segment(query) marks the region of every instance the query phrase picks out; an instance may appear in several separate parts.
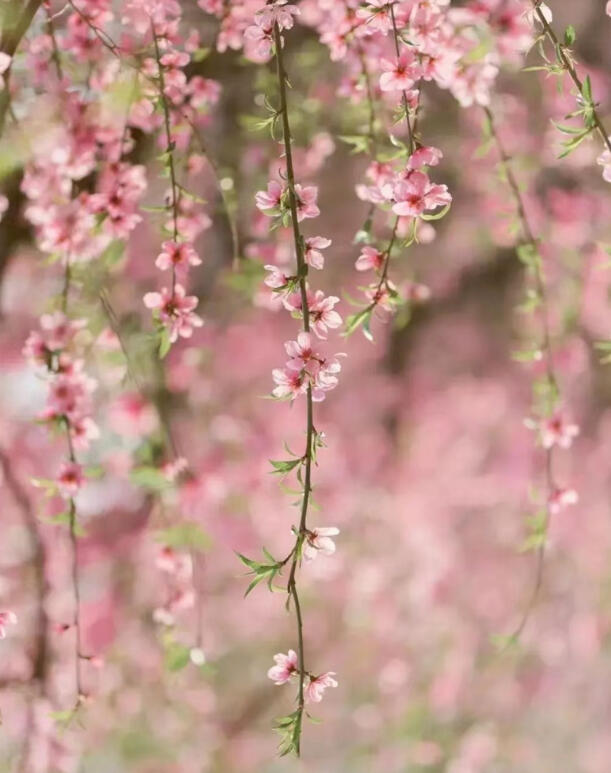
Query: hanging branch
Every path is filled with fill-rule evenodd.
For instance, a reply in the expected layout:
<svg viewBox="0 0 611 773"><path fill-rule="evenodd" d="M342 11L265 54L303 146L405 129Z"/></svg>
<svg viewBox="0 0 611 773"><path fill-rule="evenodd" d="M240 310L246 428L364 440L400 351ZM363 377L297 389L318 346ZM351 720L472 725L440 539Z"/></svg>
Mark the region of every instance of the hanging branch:
<svg viewBox="0 0 611 773"><path fill-rule="evenodd" d="M548 527L552 515L565 504L571 504L574 492L560 487L556 480L554 466L555 445L557 440L553 433L559 436L566 430L555 410L560 401L560 394L557 376L555 372L553 346L551 337L546 283L539 248L539 241L535 236L529 221L523 197L508 154L496 128L493 112L489 107L484 107L488 132L498 151L501 169L513 199L522 235L522 242L517 249L518 256L534 279L534 287L528 290L526 304L521 308L538 316L541 336L541 343L534 352L527 353L519 359L533 359L544 358L545 378L541 388L542 393L542 404L538 412L542 414L542 420L532 428L538 428L541 434L548 433L552 442L543 439L544 460L545 498L542 510L529 520L530 532L523 546L522 550L536 550L536 568L534 585L519 624L509 637L501 637L506 644L516 642L523 631L537 602L542 586Z"/></svg>
<svg viewBox="0 0 611 773"><path fill-rule="evenodd" d="M557 63L551 64L547 58L541 45L541 54L548 65L542 68L536 67L527 69L545 69L555 74L566 72L577 89L579 95L578 100L581 104L581 108L565 117L569 118L582 117L585 128L582 132L570 127L556 125L559 130L572 137L564 143L565 150L560 157L568 155L588 136L594 131L598 133L607 151L611 152L611 138L601 119L597 108L598 104L594 99L589 75L582 81L577 72L572 54L571 47L575 41L575 30L571 27L567 28L563 43L559 39L541 7L541 0L533 0L534 14L541 25L545 35L553 47Z"/></svg>

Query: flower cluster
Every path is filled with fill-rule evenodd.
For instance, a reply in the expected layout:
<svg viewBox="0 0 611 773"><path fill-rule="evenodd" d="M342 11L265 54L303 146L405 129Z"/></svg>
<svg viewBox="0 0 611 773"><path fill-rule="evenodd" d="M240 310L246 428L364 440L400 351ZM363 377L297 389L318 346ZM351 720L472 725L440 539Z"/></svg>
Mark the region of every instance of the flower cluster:
<svg viewBox="0 0 611 773"><path fill-rule="evenodd" d="M157 623L167 626L174 625L176 614L183 610L193 608L195 601L195 596L193 588L193 568L191 556L187 553L179 552L168 546L163 546L156 557L156 567L166 576L167 596L165 603L154 610L153 617Z"/></svg>
<svg viewBox="0 0 611 773"><path fill-rule="evenodd" d="M47 385L47 403L39 418L50 425L64 429L67 434L70 456L74 456L74 450L87 450L91 442L99 436L99 430L92 417L92 396L98 383L85 372L83 359L79 355L78 334L85 329L85 320L70 320L61 310L41 316L39 330L32 331L24 344L24 355L33 365L43 368ZM57 480L58 491L68 499L77 493L83 482L82 468L71 458L62 464Z"/></svg>
<svg viewBox="0 0 611 773"><path fill-rule="evenodd" d="M273 389L273 395L281 399L288 398L292 400L299 395L305 395L310 388L313 401L323 401L326 392L332 390L338 383L337 373L342 369L336 358L330 361L313 348L312 339L310 333L300 332L296 341L285 342L285 348L289 358L284 369L274 369L272 375L277 386Z"/></svg>
<svg viewBox="0 0 611 773"><path fill-rule="evenodd" d="M293 677L298 675L299 671L298 658L297 653L293 650L289 650L286 655L279 653L274 656L275 665L268 670L268 677L277 685L282 685L288 683ZM329 687L337 687L338 683L334 678L336 672L326 672L317 676L308 673L305 688L305 698L307 702L319 702L323 699L324 691Z"/></svg>

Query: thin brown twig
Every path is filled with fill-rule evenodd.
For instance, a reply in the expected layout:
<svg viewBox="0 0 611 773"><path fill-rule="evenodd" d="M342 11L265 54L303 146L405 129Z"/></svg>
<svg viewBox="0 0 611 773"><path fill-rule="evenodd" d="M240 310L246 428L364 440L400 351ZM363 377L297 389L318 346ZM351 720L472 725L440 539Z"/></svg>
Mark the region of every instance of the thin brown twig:
<svg viewBox="0 0 611 773"><path fill-rule="evenodd" d="M553 461L553 448L547 448L545 452L544 472L546 485L546 501L542 529L544 537L538 547L535 580L531 594L519 623L510 638L515 640L520 636L526 625L537 602L542 586L547 532L551 516L550 499L556 488ZM489 106L483 108L487 119L490 132L499 153L504 174L513 197L524 240L533 250L538 250L538 243L530 224L520 187L511 164L511 160L497 130L493 113ZM553 360L553 349L550 330L545 279L540 261L538 257L532 262L536 289L539 300L539 314L542 332L542 345L545 361L546 376L549 389L557 393L558 389ZM553 406L548 405L548 410Z"/></svg>
<svg viewBox="0 0 611 773"><path fill-rule="evenodd" d="M568 74L581 95L583 95L583 83L580 78L573 63L567 54L566 47L561 44L553 28L546 18L540 7L541 0L533 0L534 8L536 14L548 38L553 45L563 68ZM607 149L611 152L611 138L602 121L593 102L591 108L593 121L601 138Z"/></svg>
<svg viewBox="0 0 611 773"><path fill-rule="evenodd" d="M309 383L306 394L307 412L306 443L304 455L304 475L300 519L291 564L287 586L287 591L294 602L297 626L299 674L296 744L295 753L300 756L300 739L305 700L304 689L306 673L302 611L296 581L296 573L301 555L301 548L307 533L307 518L311 486L311 472L313 455L314 427L312 388ZM303 328L307 334L310 330L310 319L307 294L307 276L308 270L303 251L303 238L300 232L297 214L297 195L295 189L295 178L292 155L292 144L286 88L287 78L283 58L281 32L276 22L274 28L275 51L280 101L280 112L282 123L290 210L302 306Z"/></svg>

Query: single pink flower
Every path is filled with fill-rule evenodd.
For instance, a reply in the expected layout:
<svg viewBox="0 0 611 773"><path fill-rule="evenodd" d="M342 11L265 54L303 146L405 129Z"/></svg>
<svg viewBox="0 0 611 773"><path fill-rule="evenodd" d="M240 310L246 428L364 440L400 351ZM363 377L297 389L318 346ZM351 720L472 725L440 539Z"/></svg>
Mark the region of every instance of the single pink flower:
<svg viewBox="0 0 611 773"><path fill-rule="evenodd" d="M551 494L548 499L548 504L550 513L557 514L566 507L577 503L579 498L577 491L571 488L556 488Z"/></svg>
<svg viewBox="0 0 611 773"><path fill-rule="evenodd" d="M372 269L377 271L383 267L385 254L376 248L371 246L365 246L361 248L361 253L357 259L355 266L358 271L364 271Z"/></svg>
<svg viewBox="0 0 611 773"><path fill-rule="evenodd" d="M365 295L367 299L376 309L380 311L380 316L385 317L387 316L386 312L392 312L394 309L394 298L390 291L389 287L390 283L388 281L380 287L379 284L373 284L365 289Z"/></svg>
<svg viewBox="0 0 611 773"><path fill-rule="evenodd" d="M392 18L390 12L391 1L387 0L369 0L365 7L358 8L356 14L357 18L363 19L368 28L373 31L378 31L384 35L388 33L392 27Z"/></svg>
<svg viewBox="0 0 611 773"><path fill-rule="evenodd" d="M304 332L300 332L296 341L289 341L285 343L285 349L290 358L286 365L288 369L299 371L306 368L311 375L315 374L319 368L319 357L313 350L311 337L309 333Z"/></svg>
<svg viewBox="0 0 611 773"><path fill-rule="evenodd" d="M12 611L8 610L6 611L0 611L0 639L6 638L6 629L7 625L17 625L17 615Z"/></svg>
<svg viewBox="0 0 611 773"><path fill-rule="evenodd" d="M303 549L303 556L306 561L311 561L315 559L319 553L328 556L335 554L336 546L332 537L339 535L339 529L335 527L318 527L309 531L306 537Z"/></svg>
<svg viewBox="0 0 611 773"><path fill-rule="evenodd" d="M408 159L407 166L410 169L419 169L424 166L437 166L443 155L442 151L432 146L425 146L417 149Z"/></svg>
<svg viewBox="0 0 611 773"><path fill-rule="evenodd" d="M284 192L284 187L277 181L273 180L268 183L267 190L257 192L255 196L256 206L266 214L272 215L277 213L273 212L268 213L266 210L274 210L279 209Z"/></svg>
<svg viewBox="0 0 611 773"><path fill-rule="evenodd" d="M315 186L302 186L296 183L295 188L295 193L297 200L297 218L299 222L305 219L316 217L321 213L316 203L319 189Z"/></svg>
<svg viewBox="0 0 611 773"><path fill-rule="evenodd" d="M160 321L169 331L170 342L174 343L179 337L188 338L192 336L194 328L203 326L203 320L193 311L199 302L196 296L187 296L184 287L177 283L174 288L174 295L165 287L159 292L152 292L144 295L144 303L147 308L158 312Z"/></svg>
<svg viewBox="0 0 611 773"><path fill-rule="evenodd" d="M263 282L269 287L273 289L278 289L287 285L291 277L278 267L274 265L269 264L264 266L264 269L270 273L268 275Z"/></svg>
<svg viewBox="0 0 611 773"><path fill-rule="evenodd" d="M190 243L178 243L172 240L162 243L162 250L155 261L155 265L161 270L167 270L173 267L179 271L186 272L190 266L197 266L202 262L194 248Z"/></svg>
<svg viewBox="0 0 611 773"><path fill-rule="evenodd" d="M322 700L325 690L329 687L338 687L338 682L333 678L336 672L326 672L318 676L311 676L305 688L305 698L307 702L313 702L317 703Z"/></svg>
<svg viewBox="0 0 611 773"><path fill-rule="evenodd" d="M416 81L420 76L420 66L417 57L412 48L405 48L401 53L398 60L392 61L384 59L380 62L384 72L380 77L380 87L382 91L409 91Z"/></svg>
<svg viewBox="0 0 611 773"><path fill-rule="evenodd" d="M287 683L293 675L297 674L299 670L297 653L293 650L289 650L287 655L280 653L276 654L273 658L276 664L268 670L267 675L276 685L281 685Z"/></svg>
<svg viewBox="0 0 611 773"><path fill-rule="evenodd" d="M255 14L255 23L266 29L273 28L274 24L278 24L280 30L292 28L294 23L293 17L300 14L299 8L295 5L286 3L286 0L276 0L276 2L270 3L265 6Z"/></svg>
<svg viewBox="0 0 611 773"><path fill-rule="evenodd" d="M273 396L280 399L290 398L291 400L296 398L299 394L305 394L308 384L304 374L300 371L288 368L276 369L272 370L272 376L276 385L272 392Z"/></svg>
<svg viewBox="0 0 611 773"><path fill-rule="evenodd" d="M82 466L75 462L64 462L61 466L57 479L58 489L62 497L69 499L75 496L81 488L85 478L84 478Z"/></svg>
<svg viewBox="0 0 611 773"><path fill-rule="evenodd" d="M304 258L306 263L313 268L318 269L323 269L324 265L324 257L320 250L325 249L331 245L332 241L327 238L319 236L310 237L305 240L305 249Z"/></svg>
<svg viewBox="0 0 611 773"><path fill-rule="evenodd" d="M172 576L181 582L186 582L191 580L193 569L193 565L191 557L189 553L179 552L168 546L163 546L159 551L155 560L155 564L158 569Z"/></svg>
<svg viewBox="0 0 611 773"><path fill-rule="evenodd" d="M312 331L320 338L324 339L329 329L333 329L342 325L342 318L334 309L335 305L339 302L339 298L335 296L329 296L325 297L323 291L319 290L315 294L313 300L308 299Z"/></svg>
<svg viewBox="0 0 611 773"><path fill-rule="evenodd" d="M568 422L559 412L553 416L540 422L539 426L542 444L545 449L549 449L556 445L564 449L568 449L572 444L574 438L578 436L579 432L579 428L576 424Z"/></svg>
<svg viewBox="0 0 611 773"><path fill-rule="evenodd" d="M401 216L409 216L416 217L428 210L432 210L440 206L444 206L451 203L452 198L446 186L433 184L426 173L419 171L410 171L405 179L398 181L392 188L385 186L390 198L393 202L392 211Z"/></svg>
<svg viewBox="0 0 611 773"><path fill-rule="evenodd" d="M603 166L603 179L607 182L611 182L611 151L605 149L601 155L597 159L597 164Z"/></svg>

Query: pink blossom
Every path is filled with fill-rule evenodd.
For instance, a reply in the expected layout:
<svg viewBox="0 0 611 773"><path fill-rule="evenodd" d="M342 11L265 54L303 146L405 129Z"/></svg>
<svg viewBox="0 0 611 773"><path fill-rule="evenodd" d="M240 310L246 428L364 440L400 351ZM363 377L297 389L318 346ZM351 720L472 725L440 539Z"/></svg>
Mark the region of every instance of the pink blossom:
<svg viewBox="0 0 611 773"><path fill-rule="evenodd" d="M573 439L579 435L579 429L578 425L566 421L565 417L560 414L555 415L540 422L540 426L541 441L544 448L549 449L556 445L564 449L568 448L572 445Z"/></svg>
<svg viewBox="0 0 611 773"><path fill-rule="evenodd" d="M306 561L311 561L315 559L319 552L329 557L335 553L336 547L332 537L339 534L339 529L335 527L319 527L311 530L307 533L303 549L303 556Z"/></svg>
<svg viewBox="0 0 611 773"><path fill-rule="evenodd" d="M571 488L556 488L550 495L548 499L548 504L550 513L557 514L566 507L577 503L579 498L577 491Z"/></svg>
<svg viewBox="0 0 611 773"><path fill-rule="evenodd" d="M280 207L282 198L284 193L284 187L277 181L273 180L268 182L267 191L260 191L256 193L255 198L257 207L265 213L272 215L277 213L275 212L268 213L266 210L275 210Z"/></svg>
<svg viewBox="0 0 611 773"><path fill-rule="evenodd" d="M165 286L160 292L151 292L144 295L144 303L146 307L157 312L162 323L169 331L169 340L173 343L180 337L187 338L191 337L194 329L203 325L203 320L193 311L199 302L196 296L187 296L184 286L176 283L173 294Z"/></svg>
<svg viewBox="0 0 611 773"><path fill-rule="evenodd" d="M276 385L272 392L275 397L279 399L283 399L287 398L294 399L301 394L305 394L308 384L304 374L291 368L286 368L282 369L276 369L272 370L272 376Z"/></svg>
<svg viewBox="0 0 611 773"><path fill-rule="evenodd" d="M244 32L245 39L253 42L254 48L250 49L252 59L252 52L259 58L264 60L269 58L272 53L274 45L273 28L265 28L259 25L250 25Z"/></svg>
<svg viewBox="0 0 611 773"><path fill-rule="evenodd" d="M338 682L333 678L336 672L326 672L318 676L310 676L304 692L306 701L317 703L322 700L325 690L329 687L338 687Z"/></svg>
<svg viewBox="0 0 611 773"><path fill-rule="evenodd" d="M87 450L90 445L90 441L100 438L100 432L99 428L92 418L88 416L74 418L71 422L69 430L75 449L80 450Z"/></svg>
<svg viewBox="0 0 611 773"><path fill-rule="evenodd" d="M357 17L364 20L368 28L373 31L375 30L385 35L392 27L392 20L390 12L390 7L391 3L387 0L369 0L365 7L358 8L356 13Z"/></svg>
<svg viewBox="0 0 611 773"><path fill-rule="evenodd" d="M313 268L318 269L323 269L324 265L324 257L320 251L320 250L325 249L331 245L331 240L327 238L319 236L310 237L305 240L305 251L304 256L305 262Z"/></svg>
<svg viewBox="0 0 611 773"><path fill-rule="evenodd" d="M597 160L597 164L603 166L603 179L607 182L611 182L611 150L605 149L602 154L598 156Z"/></svg>
<svg viewBox="0 0 611 773"><path fill-rule="evenodd" d="M357 259L355 266L358 271L366 271L372 269L378 271L384 264L385 253L371 246L365 246L361 248L361 253Z"/></svg>
<svg viewBox="0 0 611 773"><path fill-rule="evenodd" d="M410 171L405 179L400 180L391 187L387 186L385 191L393 202L392 211L399 215L417 217L426 211L450 204L452 199L446 185L433 184L426 173L419 171Z"/></svg>
<svg viewBox="0 0 611 773"><path fill-rule="evenodd" d="M192 560L190 554L183 552L179 552L168 546L164 546L160 550L156 557L155 564L159 570L173 576L181 581L187 581L191 579L192 575Z"/></svg>
<svg viewBox="0 0 611 773"><path fill-rule="evenodd" d="M309 373L313 375L318 371L320 362L319 357L313 350L312 345L312 340L310 334L305 332L300 332L296 341L290 341L285 343L285 349L290 358L286 366L293 370L301 371L303 368L307 368Z"/></svg>
<svg viewBox="0 0 611 773"><path fill-rule="evenodd" d="M9 200L4 194L0 194L0 221L1 221L9 206Z"/></svg>
<svg viewBox="0 0 611 773"><path fill-rule="evenodd" d="M277 266L268 264L264 266L264 269L270 273L268 275L263 282L269 287L274 289L278 289L286 286L289 281L292 278L288 275Z"/></svg>
<svg viewBox="0 0 611 773"><path fill-rule="evenodd" d="M49 390L47 407L52 415L63 415L71 421L77 420L90 413L91 394L95 389L97 385L96 381L85 374L82 370L82 361L75 361L66 368L66 372L61 373L54 378L50 386Z"/></svg>
<svg viewBox="0 0 611 773"><path fill-rule="evenodd" d="M299 222L305 219L316 217L321 213L316 203L317 199L318 190L316 186L303 186L297 183L295 186L295 193L297 200L297 218Z"/></svg>
<svg viewBox="0 0 611 773"><path fill-rule="evenodd" d="M47 348L54 351L66 348L77 332L86 326L86 320L70 320L62 311L58 311L48 314L43 314L40 319L40 324Z"/></svg>
<svg viewBox="0 0 611 773"><path fill-rule="evenodd" d="M291 4L287 4L286 0L277 0L266 5L255 14L255 23L265 29L271 29L276 23L281 30L292 28L294 23L293 17L299 15L300 12L298 6Z"/></svg>
<svg viewBox="0 0 611 773"><path fill-rule="evenodd" d="M341 316L334 310L334 306L339 302L339 298L335 296L331 296L325 297L323 291L317 290L314 294L308 291L307 296L307 301L310 314L310 322L312 331L320 338L325 339L328 329L336 328L340 326L342 321ZM301 312L302 306L302 300L301 293L295 291L285 298L283 302L286 308L290 311L297 311Z"/></svg>
<svg viewBox="0 0 611 773"><path fill-rule="evenodd" d="M17 617L14 612L9 610L4 611L0 611L0 639L6 638L6 629L7 625L17 625Z"/></svg>
<svg viewBox="0 0 611 773"><path fill-rule="evenodd" d="M407 167L410 169L419 169L424 166L437 166L443 155L442 151L437 148L430 146L423 146L414 151L414 153L408 158Z"/></svg>
<svg viewBox="0 0 611 773"><path fill-rule="evenodd" d="M162 243L162 250L155 261L155 265L161 270L166 270L173 267L178 270L184 273L188 270L189 266L197 266L202 262L192 244L186 243L180 243L170 240Z"/></svg>
<svg viewBox="0 0 611 773"><path fill-rule="evenodd" d="M290 680L292 676L297 674L299 670L297 653L293 650L289 650L287 654L279 653L274 656L275 665L268 670L267 675L276 685L281 685L286 683Z"/></svg>
<svg viewBox="0 0 611 773"><path fill-rule="evenodd" d="M57 479L59 493L65 498L71 498L75 496L83 485L84 479L83 470L80 464L73 462L64 462L61 466Z"/></svg>
<svg viewBox="0 0 611 773"><path fill-rule="evenodd" d="M339 302L339 298L335 296L329 296L325 297L323 291L317 290L313 299L308 298L309 309L310 313L311 327L314 333L320 338L324 339L329 329L333 329L342 325L342 318L334 309L335 305Z"/></svg>
<svg viewBox="0 0 611 773"><path fill-rule="evenodd" d="M365 291L365 296L373 306L380 310L380 316L384 317L388 316L383 312L392 312L394 308L394 297L390 289L392 286L388 281L380 286L378 283L370 285Z"/></svg>
<svg viewBox="0 0 611 773"><path fill-rule="evenodd" d="M384 59L380 62L384 72L380 77L380 87L382 91L409 91L416 81L420 76L420 66L416 55L411 48L405 48L401 53L398 60L392 61Z"/></svg>

